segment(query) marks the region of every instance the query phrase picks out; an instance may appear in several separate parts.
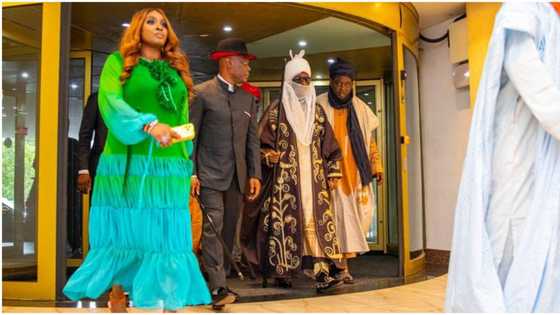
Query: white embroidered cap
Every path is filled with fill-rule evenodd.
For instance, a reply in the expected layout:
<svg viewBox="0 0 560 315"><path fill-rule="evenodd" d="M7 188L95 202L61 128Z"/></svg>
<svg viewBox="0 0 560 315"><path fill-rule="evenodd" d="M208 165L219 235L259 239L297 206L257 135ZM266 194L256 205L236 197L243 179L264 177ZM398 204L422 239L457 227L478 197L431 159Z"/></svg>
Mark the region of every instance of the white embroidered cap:
<svg viewBox="0 0 560 315"><path fill-rule="evenodd" d="M285 70L284 81L289 82L297 75L302 72L306 72L310 76L312 75L310 66L307 60L303 59L304 53L305 55L305 50L301 50L297 55L293 55L291 49L289 52L291 59L286 65Z"/></svg>

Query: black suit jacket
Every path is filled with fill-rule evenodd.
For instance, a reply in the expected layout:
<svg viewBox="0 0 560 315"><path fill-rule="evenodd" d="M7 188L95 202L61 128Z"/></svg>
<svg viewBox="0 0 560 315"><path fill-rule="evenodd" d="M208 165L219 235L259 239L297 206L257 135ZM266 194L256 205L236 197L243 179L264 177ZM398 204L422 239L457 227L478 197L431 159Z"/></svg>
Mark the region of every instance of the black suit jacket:
<svg viewBox="0 0 560 315"><path fill-rule="evenodd" d="M230 186L233 178L236 174L241 192L245 192L248 177L253 177L261 179L260 154L260 142L256 134L258 105L254 96L240 88L235 88L234 92L229 92L226 84L216 77L194 87L194 93L190 108L190 122L194 124L196 133L192 158L195 166L195 173L201 182L201 186L225 192Z"/></svg>
<svg viewBox="0 0 560 315"><path fill-rule="evenodd" d="M89 96L86 106L83 113L79 134L79 145L78 152L79 166L80 170L88 169L93 179L99 158L103 150L107 135L107 128L100 114L98 106L98 93L96 92ZM93 146L91 146L91 141L93 137Z"/></svg>

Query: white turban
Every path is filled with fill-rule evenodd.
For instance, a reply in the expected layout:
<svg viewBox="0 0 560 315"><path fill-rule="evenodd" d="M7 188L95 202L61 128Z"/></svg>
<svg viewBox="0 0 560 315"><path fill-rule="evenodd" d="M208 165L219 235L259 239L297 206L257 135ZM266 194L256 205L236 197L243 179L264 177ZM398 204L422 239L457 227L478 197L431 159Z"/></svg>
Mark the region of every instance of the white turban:
<svg viewBox="0 0 560 315"><path fill-rule="evenodd" d="M290 54L291 60L286 63L284 75L284 81L291 82L293 78L302 72L306 72L310 76L312 75L310 66L307 60L303 59L303 55L305 54L305 50L301 50L297 55L293 56L290 49Z"/></svg>

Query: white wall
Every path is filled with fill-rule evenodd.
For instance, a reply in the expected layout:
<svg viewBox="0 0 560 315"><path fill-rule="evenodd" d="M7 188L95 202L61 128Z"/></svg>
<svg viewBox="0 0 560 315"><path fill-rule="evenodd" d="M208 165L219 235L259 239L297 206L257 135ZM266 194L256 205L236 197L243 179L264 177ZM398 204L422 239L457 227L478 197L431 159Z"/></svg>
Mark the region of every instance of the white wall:
<svg viewBox="0 0 560 315"><path fill-rule="evenodd" d="M420 86L423 152L425 209L426 233L426 249L450 250L455 206L465 152L467 143L472 111L470 110L468 88L456 89L453 84L452 77L453 66L449 61L449 53L448 42L445 40L439 43L428 43L421 40L420 49ZM425 36L431 38L437 38L445 33L453 19L424 29L420 32Z"/></svg>

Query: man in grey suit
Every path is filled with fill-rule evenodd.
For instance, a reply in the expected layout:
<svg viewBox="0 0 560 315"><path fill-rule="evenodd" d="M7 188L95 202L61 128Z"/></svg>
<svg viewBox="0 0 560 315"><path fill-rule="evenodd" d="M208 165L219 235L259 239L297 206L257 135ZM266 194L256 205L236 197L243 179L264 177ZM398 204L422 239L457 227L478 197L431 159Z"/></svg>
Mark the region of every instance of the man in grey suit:
<svg viewBox="0 0 560 315"><path fill-rule="evenodd" d="M250 200L254 200L259 194L261 185L260 144L256 133L257 127L257 103L254 96L240 88L239 85L247 81L250 70L249 61L256 58L249 54L243 41L235 38L221 40L211 58L219 62L219 74L214 78L194 87L194 95L190 107L190 121L194 124L196 131L196 138L192 156L195 169L191 184L193 194L199 195L205 211L211 218L219 233L221 232L228 247L232 249L237 221L243 202L243 193ZM236 301L238 295L227 287L223 248L204 216L202 241L201 245L203 262L209 277L209 286L212 292L214 307L219 308Z"/></svg>

